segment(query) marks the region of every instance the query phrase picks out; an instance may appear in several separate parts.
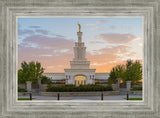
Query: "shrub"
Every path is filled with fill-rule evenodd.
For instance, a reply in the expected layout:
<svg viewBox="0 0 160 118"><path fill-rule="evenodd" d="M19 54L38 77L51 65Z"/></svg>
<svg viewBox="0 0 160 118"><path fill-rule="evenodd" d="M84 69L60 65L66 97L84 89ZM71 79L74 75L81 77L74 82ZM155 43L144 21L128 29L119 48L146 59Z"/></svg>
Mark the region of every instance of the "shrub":
<svg viewBox="0 0 160 118"><path fill-rule="evenodd" d="M49 87L45 90L48 92L81 92L96 91L112 91L113 90L111 86L107 86L97 85L82 85L78 86L72 85L56 85L58 86Z"/></svg>
<svg viewBox="0 0 160 118"><path fill-rule="evenodd" d="M28 91L24 88L18 88L18 92L26 92Z"/></svg>
<svg viewBox="0 0 160 118"><path fill-rule="evenodd" d="M44 84L50 84L51 83L52 85L52 81L48 78L49 77L43 76L41 78L41 83Z"/></svg>

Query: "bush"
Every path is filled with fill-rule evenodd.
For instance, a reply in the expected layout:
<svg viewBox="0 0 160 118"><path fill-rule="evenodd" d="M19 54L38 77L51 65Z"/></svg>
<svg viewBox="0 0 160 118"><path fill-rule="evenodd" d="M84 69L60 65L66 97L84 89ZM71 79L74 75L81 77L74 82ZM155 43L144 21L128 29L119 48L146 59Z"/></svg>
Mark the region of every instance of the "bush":
<svg viewBox="0 0 160 118"><path fill-rule="evenodd" d="M134 87L130 90L133 91L138 91L142 90L142 87Z"/></svg>
<svg viewBox="0 0 160 118"><path fill-rule="evenodd" d="M42 76L41 79L41 83L44 84L52 84L52 82L48 77L44 76Z"/></svg>
<svg viewBox="0 0 160 118"><path fill-rule="evenodd" d="M58 85L53 87L49 87L45 90L48 92L81 92L96 91L112 91L113 90L111 86L107 86L97 85L82 85L78 86L72 85Z"/></svg>
<svg viewBox="0 0 160 118"><path fill-rule="evenodd" d="M28 91L24 88L18 88L18 92L26 92Z"/></svg>

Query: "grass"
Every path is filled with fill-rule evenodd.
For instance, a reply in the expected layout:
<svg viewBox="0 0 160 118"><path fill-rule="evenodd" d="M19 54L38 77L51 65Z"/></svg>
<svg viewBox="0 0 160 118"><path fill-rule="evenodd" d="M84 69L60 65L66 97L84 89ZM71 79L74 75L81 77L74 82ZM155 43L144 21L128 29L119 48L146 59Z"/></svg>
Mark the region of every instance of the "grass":
<svg viewBox="0 0 160 118"><path fill-rule="evenodd" d="M129 100L142 100L142 98L129 98ZM122 98L125 99L127 98Z"/></svg>
<svg viewBox="0 0 160 118"><path fill-rule="evenodd" d="M18 98L18 100L30 100L30 98ZM31 98L34 99L36 98Z"/></svg>

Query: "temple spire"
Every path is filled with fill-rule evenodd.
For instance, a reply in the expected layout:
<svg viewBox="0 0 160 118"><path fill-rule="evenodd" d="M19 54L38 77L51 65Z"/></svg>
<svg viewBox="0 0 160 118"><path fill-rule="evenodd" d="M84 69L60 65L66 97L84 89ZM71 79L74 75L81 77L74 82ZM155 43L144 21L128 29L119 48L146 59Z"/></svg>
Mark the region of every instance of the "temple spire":
<svg viewBox="0 0 160 118"><path fill-rule="evenodd" d="M74 51L74 56L73 61L70 61L71 67L71 69L89 69L90 62L88 60L87 62L86 55L86 48L84 42L82 42L82 36L83 32L81 32L81 26L78 22L79 29L78 33L77 31L78 40L79 41L75 42L75 46L73 47Z"/></svg>
<svg viewBox="0 0 160 118"><path fill-rule="evenodd" d="M78 22L79 30L79 32L77 32L78 39L78 43L81 43L82 41L82 34L81 30L81 26Z"/></svg>

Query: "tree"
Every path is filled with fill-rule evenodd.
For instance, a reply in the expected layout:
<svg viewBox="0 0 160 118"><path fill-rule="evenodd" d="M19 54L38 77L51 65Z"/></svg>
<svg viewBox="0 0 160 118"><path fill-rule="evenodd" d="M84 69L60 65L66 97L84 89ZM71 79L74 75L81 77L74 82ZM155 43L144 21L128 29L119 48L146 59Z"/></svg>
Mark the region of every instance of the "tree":
<svg viewBox="0 0 160 118"><path fill-rule="evenodd" d="M117 82L117 78L115 70L115 67L113 67L109 74L108 82L111 84L112 83L116 83Z"/></svg>
<svg viewBox="0 0 160 118"><path fill-rule="evenodd" d="M33 83L37 83L39 78L42 77L42 73L44 72L44 68L42 68L40 63L38 62L34 63L36 62L32 62L34 61L28 63L28 65L25 61L21 63L21 69L18 70L18 83L25 83L27 81L32 81Z"/></svg>
<svg viewBox="0 0 160 118"><path fill-rule="evenodd" d="M116 77L118 78L122 78L125 71L125 66L123 65L118 65L115 67Z"/></svg>
<svg viewBox="0 0 160 118"><path fill-rule="evenodd" d="M46 76L39 77L41 78L41 83L44 84L52 84L52 82L50 78Z"/></svg>
<svg viewBox="0 0 160 118"><path fill-rule="evenodd" d="M139 61L135 61L135 63L133 65L134 75L133 82L136 82L142 79L142 66Z"/></svg>
<svg viewBox="0 0 160 118"><path fill-rule="evenodd" d="M19 69L18 72L18 83L20 84L21 83L25 83L25 78L24 80L22 69Z"/></svg>
<svg viewBox="0 0 160 118"><path fill-rule="evenodd" d="M142 67L139 61L137 59L134 63L133 60L127 60L126 67L126 69L123 75L123 79L124 81L128 81L129 80L133 82L137 82L137 81L142 79Z"/></svg>
<svg viewBox="0 0 160 118"><path fill-rule="evenodd" d="M116 83L118 78L122 78L123 81L127 81L129 80L133 82L137 82L137 81L142 79L142 67L139 61L137 60L135 61L131 60L127 60L126 65L118 65L112 68L112 70L110 72L108 81L109 83L113 82L111 83Z"/></svg>
<svg viewBox="0 0 160 118"><path fill-rule="evenodd" d="M125 70L125 69L124 65L118 65L114 67L113 67L109 75L109 82L112 81L114 83L116 83L118 78L122 78L123 74Z"/></svg>

